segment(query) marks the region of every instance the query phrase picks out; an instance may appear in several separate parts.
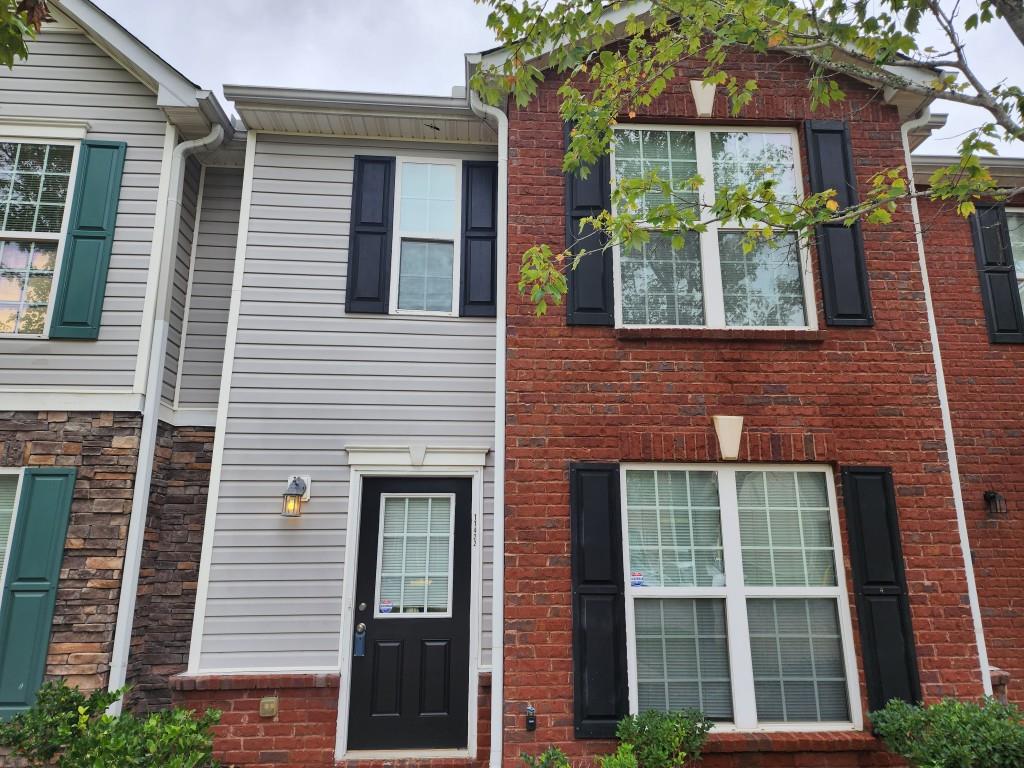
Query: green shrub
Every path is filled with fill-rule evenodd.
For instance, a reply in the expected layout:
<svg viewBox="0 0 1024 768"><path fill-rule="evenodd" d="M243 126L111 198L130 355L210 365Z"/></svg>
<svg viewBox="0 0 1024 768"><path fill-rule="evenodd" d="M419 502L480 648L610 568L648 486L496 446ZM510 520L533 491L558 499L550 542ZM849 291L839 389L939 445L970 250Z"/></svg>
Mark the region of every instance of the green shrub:
<svg viewBox="0 0 1024 768"><path fill-rule="evenodd" d="M890 750L906 759L913 768L1019 768L1024 765L1024 722L1021 710L1013 705L1005 705L990 699L977 703L948 699L928 706L915 706L893 699L881 710L871 713L872 724Z"/></svg>
<svg viewBox="0 0 1024 768"><path fill-rule="evenodd" d="M550 747L538 756L531 755L526 753L521 753L520 757L526 768L571 768L571 764L564 752L556 747Z"/></svg>
<svg viewBox="0 0 1024 768"><path fill-rule="evenodd" d="M0 726L0 747L7 747L33 767L62 768L130 768L137 765L152 768L217 768L218 764L212 757L212 738L208 729L219 720L220 713L212 710L196 719L189 710L173 709L138 717L130 713L112 716L105 712L124 692L99 691L88 695L59 681L42 685L32 708Z"/></svg>
<svg viewBox="0 0 1024 768"><path fill-rule="evenodd" d="M601 768L638 768L637 758L632 744L620 743L615 753L598 757L598 763Z"/></svg>
<svg viewBox="0 0 1024 768"><path fill-rule="evenodd" d="M634 763L638 768L680 768L698 760L712 723L700 711L692 710L665 713L652 710L624 718L618 725L617 735L621 743L632 747Z"/></svg>

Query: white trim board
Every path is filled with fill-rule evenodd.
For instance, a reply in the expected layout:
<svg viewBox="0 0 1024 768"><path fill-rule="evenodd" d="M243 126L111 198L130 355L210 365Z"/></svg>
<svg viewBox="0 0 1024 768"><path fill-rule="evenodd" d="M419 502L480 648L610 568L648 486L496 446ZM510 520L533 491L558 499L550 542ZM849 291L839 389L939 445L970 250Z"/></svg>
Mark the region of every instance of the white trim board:
<svg viewBox="0 0 1024 768"><path fill-rule="evenodd" d="M88 411L141 412L144 404L143 396L130 391L76 390L26 390L0 389L0 410L23 411Z"/></svg>
<svg viewBox="0 0 1024 768"><path fill-rule="evenodd" d="M175 427L215 427L217 422L217 408L173 408L164 403L160 404L159 420Z"/></svg>
<svg viewBox="0 0 1024 768"><path fill-rule="evenodd" d="M472 466L412 466L400 463L378 463L371 466L352 464L351 459L353 449L349 447L350 461L350 476L345 539L347 543L344 567L341 634L338 669L341 675L335 753L336 760L364 758L364 752L347 752L352 647L355 618L355 585L358 562L358 548L363 482L364 477L401 475L410 477L471 478L472 482L470 633L469 659L467 749L457 751L475 755L477 742L478 696L481 648L483 519L484 503L483 481L484 467L482 463ZM431 757L432 749L414 752L421 757ZM479 453L480 449L468 449Z"/></svg>
<svg viewBox="0 0 1024 768"><path fill-rule="evenodd" d="M202 643L216 528L216 518L223 464L235 350L237 340L250 215L256 148L256 134L250 131L247 136L238 232L231 295L216 419L214 444L202 543L200 564L187 671L192 674L200 671Z"/></svg>

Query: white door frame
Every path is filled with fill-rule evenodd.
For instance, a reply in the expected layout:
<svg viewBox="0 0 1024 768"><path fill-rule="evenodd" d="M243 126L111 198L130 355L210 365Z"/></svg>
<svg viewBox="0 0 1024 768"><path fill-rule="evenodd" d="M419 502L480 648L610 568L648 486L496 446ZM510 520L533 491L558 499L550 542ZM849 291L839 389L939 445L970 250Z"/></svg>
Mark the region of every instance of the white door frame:
<svg viewBox="0 0 1024 768"><path fill-rule="evenodd" d="M488 447L425 447L421 445L393 447L346 447L349 457L349 499L345 530L345 553L339 670L340 675L338 715L335 754L336 760L353 759L399 759L407 757L472 757L476 754L481 620L482 609L483 477ZM379 476L406 477L470 478L472 482L471 505L471 584L469 626L469 664L467 749L445 749L349 751L347 746L355 595L362 499L363 478Z"/></svg>

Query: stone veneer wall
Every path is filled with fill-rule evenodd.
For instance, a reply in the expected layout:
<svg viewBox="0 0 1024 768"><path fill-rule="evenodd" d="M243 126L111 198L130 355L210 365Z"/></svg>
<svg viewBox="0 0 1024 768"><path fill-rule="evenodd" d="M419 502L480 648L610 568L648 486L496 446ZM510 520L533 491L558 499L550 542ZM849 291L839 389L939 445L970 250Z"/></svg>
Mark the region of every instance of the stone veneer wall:
<svg viewBox="0 0 1024 768"><path fill-rule="evenodd" d="M168 677L186 670L196 595L215 429L208 427L172 427L162 422L158 426L157 443L138 590L127 681L134 687L129 701L137 711L147 711L170 705L171 693Z"/></svg>
<svg viewBox="0 0 1024 768"><path fill-rule="evenodd" d="M142 418L136 413L86 412L7 412L0 412L0 467L74 466L78 468L46 666L47 679L61 677L88 691L107 685L115 624Z"/></svg>

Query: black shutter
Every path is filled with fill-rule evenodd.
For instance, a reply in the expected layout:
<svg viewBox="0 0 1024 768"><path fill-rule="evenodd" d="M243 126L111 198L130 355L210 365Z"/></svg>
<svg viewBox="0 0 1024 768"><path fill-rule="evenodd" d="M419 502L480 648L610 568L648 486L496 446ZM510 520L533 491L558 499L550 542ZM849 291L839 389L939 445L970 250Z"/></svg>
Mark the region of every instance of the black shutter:
<svg viewBox="0 0 1024 768"><path fill-rule="evenodd" d="M970 217L975 251L990 340L995 343L1024 343L1024 317L1010 242L1005 209L1002 205L979 205L975 214Z"/></svg>
<svg viewBox="0 0 1024 768"><path fill-rule="evenodd" d="M590 231L580 234L580 220L610 208L610 158L607 154L591 167L586 180L575 174L565 174L565 190L566 246L575 253L585 248L588 252L576 269L568 271L567 321L568 325L614 325L613 302L613 265L611 249L601 250L607 239L601 234ZM570 128L566 125L564 146L568 147Z"/></svg>
<svg viewBox="0 0 1024 768"><path fill-rule="evenodd" d="M921 695L892 476L890 468L868 467L846 467L842 472L853 582L858 611L864 669L870 710L877 710L894 698L913 703L920 702Z"/></svg>
<svg viewBox="0 0 1024 768"><path fill-rule="evenodd" d="M389 305L395 162L394 157L356 156L355 163L347 273L346 312L380 313L387 314Z"/></svg>
<svg viewBox="0 0 1024 768"><path fill-rule="evenodd" d="M574 693L575 731L576 738L614 738L618 721L628 713L628 698L622 538L619 493L619 470L616 464L578 463L570 467L570 495L572 552Z"/></svg>
<svg viewBox="0 0 1024 768"><path fill-rule="evenodd" d="M468 162L463 162L463 193L460 316L496 317L497 264L496 259L497 233L497 191L498 167L496 162Z"/></svg>
<svg viewBox="0 0 1024 768"><path fill-rule="evenodd" d="M850 227L839 223L819 226L816 235L826 324L836 326L867 326L874 325L862 235L859 222ZM831 120L812 120L805 123L811 192L818 193L831 188L837 191L836 199L842 209L858 202L849 131L846 122Z"/></svg>

